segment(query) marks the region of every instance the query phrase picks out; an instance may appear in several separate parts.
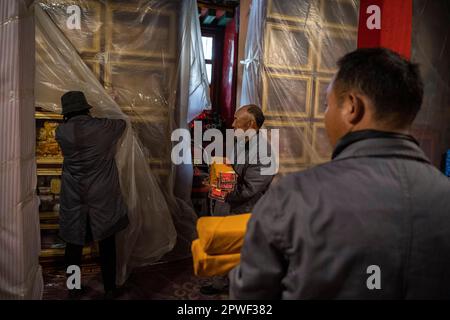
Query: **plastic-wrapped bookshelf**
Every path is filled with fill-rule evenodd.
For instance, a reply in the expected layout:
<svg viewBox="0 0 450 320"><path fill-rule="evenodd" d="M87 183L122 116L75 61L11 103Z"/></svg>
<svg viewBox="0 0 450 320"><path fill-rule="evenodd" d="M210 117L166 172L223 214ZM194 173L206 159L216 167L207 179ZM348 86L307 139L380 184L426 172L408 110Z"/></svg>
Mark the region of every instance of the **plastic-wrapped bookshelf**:
<svg viewBox="0 0 450 320"><path fill-rule="evenodd" d="M250 12L245 54L241 101L241 105L252 103L261 106L266 116L266 128L280 128L280 170L281 174L303 170L330 160L331 152L324 125L324 114L326 107L326 90L337 69L336 61L345 54L357 49L357 42L359 11L359 0L294 0L290 1L276 0L253 1ZM413 5L411 61L419 63L425 86L425 94L422 109L413 125L413 134L433 164L439 168L442 154L447 150L450 143L450 73L449 47L446 41L450 35L448 24L450 17L450 4L444 1L414 0Z"/></svg>
<svg viewBox="0 0 450 320"><path fill-rule="evenodd" d="M60 96L68 90L82 90L93 107L92 116L123 119L127 121L127 130L120 142L116 158L122 191L128 205L130 226L118 235L117 245L118 259L118 282L123 283L133 268L153 263L158 261L188 257L191 242L195 235L196 216L190 201L190 190L192 183L192 165L173 166L170 160L171 147L170 134L174 128L187 127L189 122L204 109L210 106L207 80L202 57L201 40L196 1L76 1L81 15L80 26L69 24L67 9L70 2L60 1L37 1L35 8L36 24L36 71L35 94L36 106L45 112L60 113ZM176 193L177 188L186 190L184 196Z"/></svg>

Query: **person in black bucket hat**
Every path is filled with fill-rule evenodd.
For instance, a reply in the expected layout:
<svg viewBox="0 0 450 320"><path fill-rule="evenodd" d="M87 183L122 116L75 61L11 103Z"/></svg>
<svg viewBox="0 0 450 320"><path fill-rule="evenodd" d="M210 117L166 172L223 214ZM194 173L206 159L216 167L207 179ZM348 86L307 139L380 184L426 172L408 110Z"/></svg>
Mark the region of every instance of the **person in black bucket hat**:
<svg viewBox="0 0 450 320"><path fill-rule="evenodd" d="M105 294L105 298L112 298L117 295L115 280L116 276L116 257L115 234L128 226L127 208L121 192L117 167L115 161L116 147L126 127L126 122L121 119L93 118L90 114L91 105L87 101L82 91L70 91L61 96L62 112L65 121L56 129L56 138L61 148L64 157L60 201L60 221L59 235L66 242L65 257L66 266L75 265L80 266L83 246L93 241L99 241L100 258ZM70 297L80 296L81 290L74 289L69 291Z"/></svg>
<svg viewBox="0 0 450 320"><path fill-rule="evenodd" d="M73 113L82 111L86 111L92 108L92 107L93 106L89 105L83 92L79 91L70 91L66 93L61 97L62 113L63 115L67 115Z"/></svg>

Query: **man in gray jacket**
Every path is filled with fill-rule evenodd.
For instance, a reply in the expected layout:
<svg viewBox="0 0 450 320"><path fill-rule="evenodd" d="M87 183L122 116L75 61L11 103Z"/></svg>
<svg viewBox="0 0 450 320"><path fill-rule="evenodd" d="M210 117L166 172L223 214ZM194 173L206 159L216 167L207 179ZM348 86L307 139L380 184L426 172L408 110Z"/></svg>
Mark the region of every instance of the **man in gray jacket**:
<svg viewBox="0 0 450 320"><path fill-rule="evenodd" d="M431 165L413 137L409 135L410 127L422 103L423 87L418 67L388 49L374 48L356 50L340 59L338 72L328 90L327 97L328 104L325 122L329 139L334 147L333 160L309 170L288 176L268 191L253 210L241 255L241 263L230 274L230 298L245 299L395 299L450 298L450 192L450 180Z"/></svg>
<svg viewBox="0 0 450 320"><path fill-rule="evenodd" d="M265 118L261 109L255 105L244 105L235 112L234 120L232 126L236 133L237 142L235 145L234 161L233 168L238 176L235 190L227 194L225 202L215 201L213 215L220 216L234 214L250 213L256 203L266 191L273 179L274 175L264 173L263 168L270 166L273 157L269 143L261 136L257 133L264 123ZM267 159L261 159L257 149L263 144L267 147ZM255 134L244 136L250 132Z"/></svg>
<svg viewBox="0 0 450 320"><path fill-rule="evenodd" d="M215 201L213 211L213 215L218 216L222 216L247 213L251 213L254 206L267 190L274 177L274 173L264 171L263 169L271 166L276 160L268 142L258 132L264 122L265 118L261 109L255 105L244 105L235 112L234 120L232 125L235 132L236 139L233 168L237 175L237 182L234 190L227 194L224 202ZM218 277L214 277L211 284L201 287L200 291L204 294L209 295L222 293L228 291L228 278ZM260 157L259 149L263 145L268 148L266 153L262 152Z"/></svg>
<svg viewBox="0 0 450 320"><path fill-rule="evenodd" d="M67 266L72 265L80 266L83 246L92 241L99 241L100 257L105 293L108 298L114 296L116 271L116 257L115 234L126 227L128 223L127 208L121 192L118 172L115 161L115 157L118 141L121 137L126 127L126 121L119 119L93 118L89 112L90 106L82 92L70 91L63 95L61 99L64 122L56 129L56 139L60 145L64 156L60 203L60 236L66 243L65 258Z"/></svg>

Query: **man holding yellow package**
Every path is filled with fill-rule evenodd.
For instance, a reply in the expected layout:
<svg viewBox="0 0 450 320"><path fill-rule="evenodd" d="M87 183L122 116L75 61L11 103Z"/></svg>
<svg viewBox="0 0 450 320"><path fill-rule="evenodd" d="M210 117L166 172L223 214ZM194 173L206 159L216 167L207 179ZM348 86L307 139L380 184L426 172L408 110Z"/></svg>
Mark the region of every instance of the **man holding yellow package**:
<svg viewBox="0 0 450 320"><path fill-rule="evenodd" d="M257 152L252 152L251 147L252 140L256 139L255 145L266 144L270 155L270 144L261 137L258 132L265 120L264 116L260 108L255 105L246 105L237 110L235 114L232 126L235 131L235 136L237 141L236 145L233 164L226 164L212 163L210 173L210 198L214 199L213 215L218 216L247 213L251 212L253 207L262 196L268 188L273 178L272 174L262 174L262 169L266 166Z"/></svg>
<svg viewBox="0 0 450 320"><path fill-rule="evenodd" d="M254 149L264 143L268 152L272 156L269 143L260 136L258 132L264 122L264 116L260 108L254 105L248 105L240 108L235 114L233 126L236 143L235 148L236 152L232 155L234 162L229 165L229 161L213 161L210 168L210 177L209 181L210 189L209 196L213 201L213 217L201 218L197 226L199 239L194 242L192 247L195 273L204 276L213 277L211 283L202 287L200 291L204 294L216 294L228 292L228 280L226 273L240 261L240 251L247 223L254 205L262 196L268 188L273 178L274 174L267 174L263 169L271 161L266 161Z"/></svg>

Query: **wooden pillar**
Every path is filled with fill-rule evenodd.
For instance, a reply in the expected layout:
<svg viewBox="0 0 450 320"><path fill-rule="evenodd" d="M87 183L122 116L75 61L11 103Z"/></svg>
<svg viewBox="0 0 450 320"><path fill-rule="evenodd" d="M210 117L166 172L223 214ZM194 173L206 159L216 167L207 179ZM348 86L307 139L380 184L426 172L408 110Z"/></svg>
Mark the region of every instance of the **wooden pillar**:
<svg viewBox="0 0 450 320"><path fill-rule="evenodd" d="M235 109L236 109L236 80L238 51L237 13L234 18L226 25L224 36L224 41L222 65L222 75L220 93L221 116L224 120L227 128L231 128L233 122Z"/></svg>
<svg viewBox="0 0 450 320"><path fill-rule="evenodd" d="M250 13L251 0L240 0L239 7L239 12L240 18L239 16L238 53L237 75L236 92L236 106L239 107L240 105L242 85L244 68L244 65L239 62L245 60L245 47L247 35L248 26L248 22Z"/></svg>

